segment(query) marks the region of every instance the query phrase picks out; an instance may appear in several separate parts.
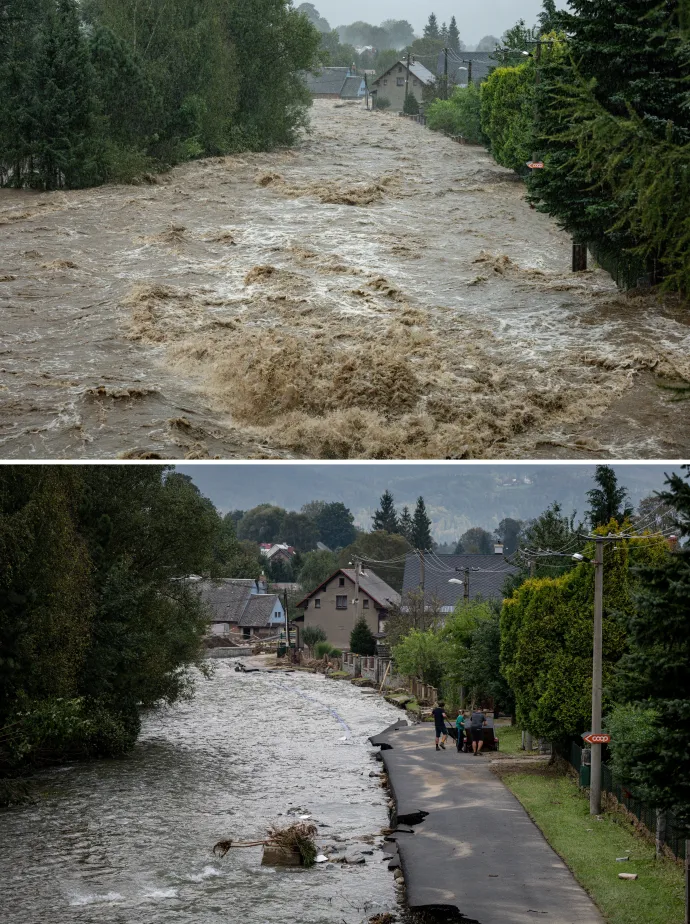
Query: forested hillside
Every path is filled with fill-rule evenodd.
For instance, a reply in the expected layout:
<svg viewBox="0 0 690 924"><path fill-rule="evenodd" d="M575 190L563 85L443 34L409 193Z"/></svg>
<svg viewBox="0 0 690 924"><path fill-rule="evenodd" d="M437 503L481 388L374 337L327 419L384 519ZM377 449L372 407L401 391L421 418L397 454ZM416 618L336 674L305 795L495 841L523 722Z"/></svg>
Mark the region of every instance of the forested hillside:
<svg viewBox="0 0 690 924"><path fill-rule="evenodd" d="M310 98L299 72L314 65L320 40L317 30L285 0L153 0L145 5L131 0L0 0L0 185L28 186L45 189L84 187L108 181L126 180L197 157L246 150L264 150L291 144L304 121Z"/></svg>

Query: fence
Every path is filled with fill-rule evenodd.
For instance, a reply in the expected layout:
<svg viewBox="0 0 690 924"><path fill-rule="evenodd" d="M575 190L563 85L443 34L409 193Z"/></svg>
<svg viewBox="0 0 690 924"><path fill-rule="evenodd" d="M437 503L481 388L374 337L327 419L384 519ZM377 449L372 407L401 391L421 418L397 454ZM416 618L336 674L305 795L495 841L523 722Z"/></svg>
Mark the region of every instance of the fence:
<svg viewBox="0 0 690 924"><path fill-rule="evenodd" d="M350 652L344 652L340 662L342 670L354 677L362 677L386 688L401 688L406 689L420 702L435 702L438 698L438 689L414 679L400 677L392 673L392 664L391 659L377 656L363 656L354 654Z"/></svg>
<svg viewBox="0 0 690 924"><path fill-rule="evenodd" d="M607 764L602 764L602 791L614 797L619 804L623 806L654 835L656 828L656 810L652 807L633 796L615 780L612 770ZM679 859L685 859L685 834L681 832L676 823L673 813L666 813L666 832L663 840L666 847ZM579 777L584 764L583 759L583 749L575 742L571 742L569 754L563 755L578 773Z"/></svg>

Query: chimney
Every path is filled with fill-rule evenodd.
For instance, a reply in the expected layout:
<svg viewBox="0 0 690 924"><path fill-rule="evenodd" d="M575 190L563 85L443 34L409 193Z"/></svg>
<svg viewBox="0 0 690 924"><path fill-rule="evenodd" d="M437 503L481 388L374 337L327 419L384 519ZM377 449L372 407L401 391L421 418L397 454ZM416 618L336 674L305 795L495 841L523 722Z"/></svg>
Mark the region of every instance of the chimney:
<svg viewBox="0 0 690 924"><path fill-rule="evenodd" d="M268 583L266 575L262 572L257 582L257 589L260 594L266 594L268 591Z"/></svg>
<svg viewBox="0 0 690 924"><path fill-rule="evenodd" d="M677 551L678 541L678 537L674 535L670 535L668 538L668 543L669 549L672 553Z"/></svg>
<svg viewBox="0 0 690 924"><path fill-rule="evenodd" d="M504 549L504 545L501 543L498 543L494 544L494 553L497 555L503 555Z"/></svg>

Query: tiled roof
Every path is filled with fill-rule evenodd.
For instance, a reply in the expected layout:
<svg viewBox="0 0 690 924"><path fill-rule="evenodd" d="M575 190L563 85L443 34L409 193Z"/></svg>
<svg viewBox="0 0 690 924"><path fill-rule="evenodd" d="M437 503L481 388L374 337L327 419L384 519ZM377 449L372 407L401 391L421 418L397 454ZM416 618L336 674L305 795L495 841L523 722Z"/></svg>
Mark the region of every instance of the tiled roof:
<svg viewBox="0 0 690 924"><path fill-rule="evenodd" d="M323 67L319 73L315 74L307 73L305 77L308 88L312 94L317 94L340 95L349 73L349 68L345 67Z"/></svg>
<svg viewBox="0 0 690 924"><path fill-rule="evenodd" d="M360 96L360 91L362 90L363 78L356 76L346 78L345 82L341 91L341 98L346 99L358 99Z"/></svg>
<svg viewBox="0 0 690 924"><path fill-rule="evenodd" d="M468 67L467 61L472 61L472 73L473 81L485 79L493 69L500 66L501 62L489 52L468 52L462 51L459 55L449 54L448 71L449 79L452 83L467 84L468 71L460 69ZM437 71L439 77L444 76L445 58L443 51L439 55Z"/></svg>
<svg viewBox="0 0 690 924"><path fill-rule="evenodd" d="M436 79L433 73L427 69L424 65L418 62L409 65L410 74L418 78L424 85L430 85L434 83ZM373 87L380 82L382 78L390 75L393 70L399 66L403 66L403 74L407 68L407 62L402 59L393 65L372 84Z"/></svg>
<svg viewBox="0 0 690 924"><path fill-rule="evenodd" d="M280 609L280 598L275 594L257 594L257 585L253 579L224 579L217 581L205 579L190 582L198 591L203 601L209 608L212 622L225 622L235 624L241 627L267 627L271 625L271 615L276 609Z"/></svg>
<svg viewBox="0 0 690 924"><path fill-rule="evenodd" d="M401 595L394 590L381 578L372 571L365 567L359 578L359 585L361 589L371 597L383 608L388 608L391 604L399 605L401 601ZM355 573L354 569L342 569L343 573L347 575L354 583L355 580Z"/></svg>
<svg viewBox="0 0 690 924"><path fill-rule="evenodd" d="M271 616L276 609L280 609L280 600L278 596L274 594L267 594L263 595L255 595L250 598L242 615L239 622L239 627L265 627L271 625Z"/></svg>
<svg viewBox="0 0 690 924"><path fill-rule="evenodd" d="M439 601L443 607L452 610L457 602L464 597L464 585L448 583L452 579L465 580L464 569L470 567L470 601L477 598L488 599L502 599L504 582L509 575L518 571L515 567L507 563L502 555L482 555L474 554L452 555L437 555L427 552L425 572L425 603L430 604L434 599ZM403 596L410 591L418 591L421 583L421 564L417 554L409 553L406 558L403 582Z"/></svg>
<svg viewBox="0 0 690 924"><path fill-rule="evenodd" d="M392 604L399 605L402 597L382 579L366 567L360 577L360 588L374 600L382 609L386 609ZM305 602L319 592L339 574L347 576L354 587L355 579L355 569L339 569L295 605L300 608Z"/></svg>

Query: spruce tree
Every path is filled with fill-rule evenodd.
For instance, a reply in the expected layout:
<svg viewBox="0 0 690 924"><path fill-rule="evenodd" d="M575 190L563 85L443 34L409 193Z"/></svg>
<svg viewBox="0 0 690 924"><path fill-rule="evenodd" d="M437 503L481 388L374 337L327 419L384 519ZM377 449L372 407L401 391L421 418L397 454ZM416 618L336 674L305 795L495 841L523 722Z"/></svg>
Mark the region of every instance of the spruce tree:
<svg viewBox="0 0 690 924"><path fill-rule="evenodd" d="M376 640L372 632L367 623L366 619L362 614L351 632L350 639L350 651L355 654L366 656L370 656L376 654Z"/></svg>
<svg viewBox="0 0 690 924"><path fill-rule="evenodd" d="M440 38L440 33L436 15L432 12L424 29L424 38Z"/></svg>
<svg viewBox="0 0 690 924"><path fill-rule="evenodd" d="M424 500L421 495L417 501L413 519L411 542L412 546L417 550L426 551L431 550L433 545L430 529L431 525L431 521L427 514Z"/></svg>
<svg viewBox="0 0 690 924"><path fill-rule="evenodd" d="M459 53L461 49L460 34L455 16L452 16L448 29L448 46L450 50Z"/></svg>
<svg viewBox="0 0 690 924"><path fill-rule="evenodd" d="M395 509L394 498L390 491L386 490L380 500L380 507L375 513L373 519L373 529L376 531L383 531L389 533L399 533L398 517Z"/></svg>
<svg viewBox="0 0 690 924"><path fill-rule="evenodd" d="M399 532L406 540L412 544L413 526L413 520L408 506L404 506L401 513L399 523Z"/></svg>
<svg viewBox="0 0 690 924"><path fill-rule="evenodd" d="M38 102L32 132L32 156L37 168L36 183L44 189L82 186L97 182L99 173L99 128L96 118L96 102L93 92L93 74L90 63L88 45L82 31L76 0L54 0L50 5L41 29L33 76L33 83Z"/></svg>
<svg viewBox="0 0 690 924"><path fill-rule="evenodd" d="M449 33L447 22L443 22L440 29L440 38L448 45Z"/></svg>
<svg viewBox="0 0 690 924"><path fill-rule="evenodd" d="M598 487L586 492L591 508L587 513L592 529L607 525L612 519L622 523L631 516L633 509L625 503L629 494L626 488L618 485L617 477L614 470L610 466L602 465L596 467L595 480Z"/></svg>
<svg viewBox="0 0 690 924"><path fill-rule="evenodd" d="M622 750L616 765L628 783L637 789L637 794L658 808L673 811L677 822L690 834L690 634L688 630L690 591L690 543L669 556L660 566L639 569L642 589L638 597L636 610L628 621L629 651L619 664L617 692L638 710L652 716L652 734L638 738ZM668 479L669 490L660 497L678 512L680 532L684 537L690 534L690 467L686 466L688 474L683 478L675 474Z"/></svg>

